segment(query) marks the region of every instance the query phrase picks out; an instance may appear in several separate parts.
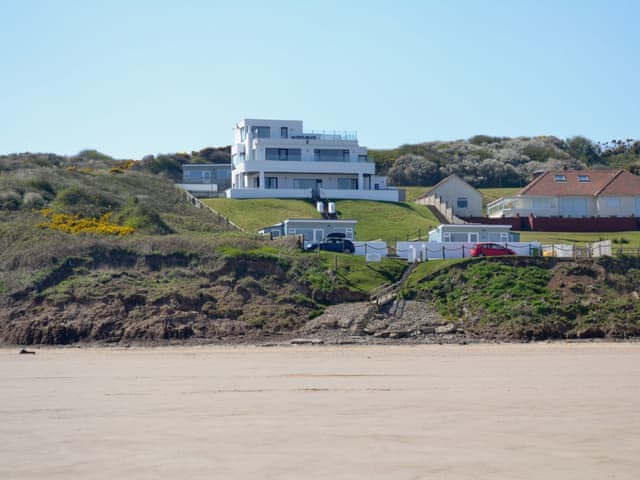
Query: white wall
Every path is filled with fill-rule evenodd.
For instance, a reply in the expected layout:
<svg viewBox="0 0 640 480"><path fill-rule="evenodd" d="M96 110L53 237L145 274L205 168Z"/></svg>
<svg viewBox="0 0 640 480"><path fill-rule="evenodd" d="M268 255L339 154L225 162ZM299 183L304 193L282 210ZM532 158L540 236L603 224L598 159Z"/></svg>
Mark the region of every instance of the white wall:
<svg viewBox="0 0 640 480"><path fill-rule="evenodd" d="M388 244L384 241L370 241L364 242L356 241L352 243L354 243L355 249L355 254L358 255L364 256L367 254L371 254L373 253L378 254L384 257L388 256Z"/></svg>
<svg viewBox="0 0 640 480"><path fill-rule="evenodd" d="M635 209L635 197L627 196L600 196L597 200L597 215L604 217L616 216L621 217L628 217L636 214ZM611 199L615 199L619 203L611 203Z"/></svg>
<svg viewBox="0 0 640 480"><path fill-rule="evenodd" d="M474 188L462 180L456 177L451 177L449 180L431 190L430 194L436 195L442 198L453 210L455 215L463 217L468 216L482 216L482 195ZM468 207L463 209L457 208L457 199L460 197L466 197L468 200Z"/></svg>
<svg viewBox="0 0 640 480"><path fill-rule="evenodd" d="M418 261L427 259L431 260L463 258L470 257L471 249L476 243L451 242L447 243L433 242L414 242L400 241L396 243L396 253L400 258L408 259L412 257L412 253L416 255ZM517 255L529 256L533 248L541 249L539 242L508 242L507 247L515 251Z"/></svg>

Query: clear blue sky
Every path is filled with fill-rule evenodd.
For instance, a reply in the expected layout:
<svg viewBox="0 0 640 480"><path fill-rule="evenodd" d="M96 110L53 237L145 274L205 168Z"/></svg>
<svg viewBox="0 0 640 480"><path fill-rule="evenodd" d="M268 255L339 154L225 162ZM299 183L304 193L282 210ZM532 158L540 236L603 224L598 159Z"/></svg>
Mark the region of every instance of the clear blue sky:
<svg viewBox="0 0 640 480"><path fill-rule="evenodd" d="M478 133L509 136L555 135L563 138L580 134L596 140L640 137L640 2L632 0L586 1L509 0L499 1L304 1L87 0L0 0L0 153L27 151L72 154L90 147L119 158L139 158L148 153L177 152L230 144L233 123L242 118L302 119L307 129L357 130L361 144L376 148L390 148L405 143L466 138Z"/></svg>

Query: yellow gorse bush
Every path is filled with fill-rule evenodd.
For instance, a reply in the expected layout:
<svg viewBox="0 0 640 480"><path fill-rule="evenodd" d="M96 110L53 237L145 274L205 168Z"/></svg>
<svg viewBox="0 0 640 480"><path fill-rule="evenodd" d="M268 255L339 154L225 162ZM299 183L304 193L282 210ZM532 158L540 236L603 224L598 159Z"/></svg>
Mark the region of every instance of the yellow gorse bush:
<svg viewBox="0 0 640 480"><path fill-rule="evenodd" d="M98 219L92 218L84 218L78 215L55 213L50 209L45 209L40 212L49 221L38 224L38 227L61 231L72 234L77 234L86 233L102 235L114 235L123 236L128 235L134 232L134 227L123 226L110 222L112 212L107 213Z"/></svg>

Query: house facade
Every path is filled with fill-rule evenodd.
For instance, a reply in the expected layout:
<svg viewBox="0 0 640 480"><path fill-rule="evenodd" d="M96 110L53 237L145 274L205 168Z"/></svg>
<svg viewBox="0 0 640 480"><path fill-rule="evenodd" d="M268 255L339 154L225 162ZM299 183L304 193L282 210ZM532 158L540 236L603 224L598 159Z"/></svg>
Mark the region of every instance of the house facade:
<svg viewBox="0 0 640 480"><path fill-rule="evenodd" d="M600 217L640 217L640 177L625 170L556 170L543 173L512 197L504 197L488 204L487 210L489 218L514 217L519 216L579 218Z"/></svg>
<svg viewBox="0 0 640 480"><path fill-rule="evenodd" d="M482 209L483 203L481 193L469 184L456 175L452 174L439 182L417 200L418 203L433 204L432 200L438 202L451 210L456 217L478 217L482 215Z"/></svg>
<svg viewBox="0 0 640 480"><path fill-rule="evenodd" d="M356 132L305 132L301 120L278 120L244 119L236 124L234 130L234 140L231 148L232 162L231 186L226 193L228 198L306 198L339 199L361 199L387 201L403 201L404 190L387 187L386 177L375 176L375 164L367 158L367 148L359 146Z"/></svg>
<svg viewBox="0 0 640 480"><path fill-rule="evenodd" d="M520 233L511 231L511 225L462 224L442 224L429 232L429 242L451 243L452 242L463 242L473 244L479 242L498 242L503 243L516 242L520 241Z"/></svg>
<svg viewBox="0 0 640 480"><path fill-rule="evenodd" d="M231 185L231 164L183 164L182 169L183 174L182 183L177 184L177 186L186 190L196 197L214 197L224 195L224 193Z"/></svg>
<svg viewBox="0 0 640 480"><path fill-rule="evenodd" d="M358 221L347 219L343 220L321 219L286 219L281 223L261 229L258 233L265 235L269 235L273 238L281 236L292 235L303 235L304 244L320 242L327 238L330 233L340 233L350 240L355 240L355 228Z"/></svg>

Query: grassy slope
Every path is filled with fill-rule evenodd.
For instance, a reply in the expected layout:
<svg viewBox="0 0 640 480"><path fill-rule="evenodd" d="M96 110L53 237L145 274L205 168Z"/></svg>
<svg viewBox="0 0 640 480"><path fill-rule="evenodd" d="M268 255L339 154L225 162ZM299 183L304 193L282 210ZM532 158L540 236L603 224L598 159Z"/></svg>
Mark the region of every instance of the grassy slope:
<svg viewBox="0 0 640 480"><path fill-rule="evenodd" d="M205 203L249 232L256 232L262 228L276 224L288 218L321 218L311 202L300 200L272 199L245 199L241 200L221 198L204 200Z"/></svg>
<svg viewBox="0 0 640 480"><path fill-rule="evenodd" d="M439 223L428 209L424 206L405 202L399 203L364 201L345 200L336 202L336 207L342 219L357 219L357 240L368 240L381 239L393 243L398 240L405 240L408 236L415 239L418 235L418 229L422 238L428 234L428 230L435 227Z"/></svg>
<svg viewBox="0 0 640 480"><path fill-rule="evenodd" d="M416 237L419 229L423 238L429 229L437 225L437 221L426 207L407 202L398 203L348 200L336 201L336 208L341 218L359 220L356 228L358 240L368 240L381 239L391 242L401 239ZM211 199L204 202L250 232L255 232L261 228L278 223L287 218L321 218L310 202L298 200L254 199L249 200Z"/></svg>
<svg viewBox="0 0 640 480"><path fill-rule="evenodd" d="M490 259L469 259L461 261L439 262L437 268L416 269L409 279L406 294L434 304L445 317L461 324L467 332L480 336L531 339L611 336L616 338L639 335L640 331L640 307L637 301L638 280L640 276L640 260L628 257L619 259L606 258L580 261L560 261L548 258L504 258Z"/></svg>

